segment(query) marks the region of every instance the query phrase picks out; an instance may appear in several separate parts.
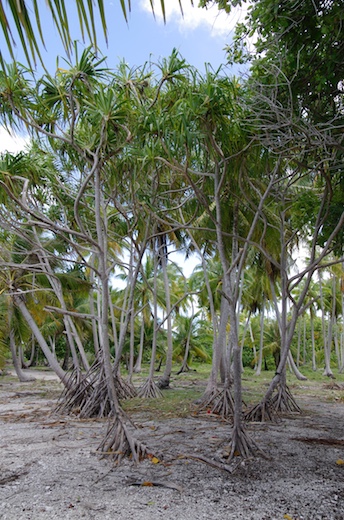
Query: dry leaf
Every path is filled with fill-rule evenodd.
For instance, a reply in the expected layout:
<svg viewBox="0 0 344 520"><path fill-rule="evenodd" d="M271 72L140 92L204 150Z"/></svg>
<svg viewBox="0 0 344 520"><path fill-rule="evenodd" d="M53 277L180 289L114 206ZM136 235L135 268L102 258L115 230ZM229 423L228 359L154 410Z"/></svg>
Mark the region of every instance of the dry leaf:
<svg viewBox="0 0 344 520"><path fill-rule="evenodd" d="M151 460L152 463L154 464L158 464L160 461L158 458L153 456Z"/></svg>
<svg viewBox="0 0 344 520"><path fill-rule="evenodd" d="M336 462L337 465L344 465L344 460L342 459L338 459Z"/></svg>
<svg viewBox="0 0 344 520"><path fill-rule="evenodd" d="M283 518L287 520L293 520L293 519L289 514L285 514Z"/></svg>

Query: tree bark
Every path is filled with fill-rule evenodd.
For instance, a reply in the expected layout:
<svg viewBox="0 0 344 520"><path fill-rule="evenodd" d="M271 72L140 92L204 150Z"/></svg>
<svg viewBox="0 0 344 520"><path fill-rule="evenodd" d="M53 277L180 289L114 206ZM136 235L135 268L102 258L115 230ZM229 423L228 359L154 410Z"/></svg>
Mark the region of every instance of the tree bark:
<svg viewBox="0 0 344 520"><path fill-rule="evenodd" d="M50 367L56 374L64 385L69 388L68 378L66 373L61 367L57 360L53 355L50 350L39 328L35 322L28 309L21 295L17 293L12 293L13 302L19 309L34 335L48 362Z"/></svg>

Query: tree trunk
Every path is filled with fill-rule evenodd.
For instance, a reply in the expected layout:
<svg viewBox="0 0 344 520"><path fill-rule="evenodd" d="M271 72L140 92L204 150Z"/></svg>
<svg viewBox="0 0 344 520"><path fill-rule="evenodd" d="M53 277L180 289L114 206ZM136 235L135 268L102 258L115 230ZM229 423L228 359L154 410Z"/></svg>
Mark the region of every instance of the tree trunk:
<svg viewBox="0 0 344 520"><path fill-rule="evenodd" d="M157 258L154 254L154 267L153 290L154 295L153 308L153 329L152 348L150 364L149 375L146 382L144 384L140 389L138 393L139 396L145 398L152 398L161 397L162 395L158 386L154 381L154 369L156 357L157 343L157 339L158 323L157 316L158 308L156 294L157 296Z"/></svg>
<svg viewBox="0 0 344 520"><path fill-rule="evenodd" d="M10 333L9 331L10 348L12 357L13 365L15 369L18 378L20 382L28 382L33 381L36 379L24 373L22 369L20 356L17 355L17 350L15 342L15 334L11 321L12 323L13 309L10 303L8 310L8 318L7 316Z"/></svg>
<svg viewBox="0 0 344 520"><path fill-rule="evenodd" d="M140 335L140 342L138 356L133 370L135 374L136 373L140 373L142 369L142 362L144 343L145 329L144 316L142 311L142 317Z"/></svg>
<svg viewBox="0 0 344 520"><path fill-rule="evenodd" d="M260 337L259 354L257 366L255 373L257 377L261 375L262 365L263 356L264 340L264 331L265 309L265 295L263 295L262 305L260 311Z"/></svg>
<svg viewBox="0 0 344 520"><path fill-rule="evenodd" d="M69 388L68 378L66 373L61 367L57 360L53 355L50 350L41 332L27 308L21 295L17 294L12 294L14 304L18 307L31 330L34 335L48 362L50 367L56 374L64 385Z"/></svg>
<svg viewBox="0 0 344 520"><path fill-rule="evenodd" d="M288 356L288 360L290 364L291 369L294 373L298 380L307 380L307 376L306 378L299 370L293 358L292 354L289 349Z"/></svg>
<svg viewBox="0 0 344 520"><path fill-rule="evenodd" d="M173 345L172 330L171 302L169 282L167 268L167 251L165 251L165 247L167 247L165 241L165 236L161 241L159 249L159 257L161 262L161 266L163 275L165 294L166 301L167 327L167 342L166 363L164 373L160 379L158 383L159 388L167 388L169 387L172 368Z"/></svg>
<svg viewBox="0 0 344 520"><path fill-rule="evenodd" d="M314 324L314 312L312 306L310 309L310 322L311 334L312 354L312 370L315 371L317 370L316 359L315 343Z"/></svg>

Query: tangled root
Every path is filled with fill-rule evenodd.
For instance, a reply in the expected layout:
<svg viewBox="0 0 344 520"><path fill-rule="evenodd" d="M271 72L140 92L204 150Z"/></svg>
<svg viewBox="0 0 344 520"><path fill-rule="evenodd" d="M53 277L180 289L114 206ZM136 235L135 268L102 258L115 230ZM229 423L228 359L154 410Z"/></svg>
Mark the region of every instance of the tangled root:
<svg viewBox="0 0 344 520"><path fill-rule="evenodd" d="M133 398L137 396L137 391L134 386L130 383L125 381L124 379L119 376L117 376L114 380L117 393L118 397L120 400L124 400Z"/></svg>
<svg viewBox="0 0 344 520"><path fill-rule="evenodd" d="M222 419L228 419L232 417L234 408L234 403L229 387L224 388L220 389L215 388L210 392L204 395L201 402L198 407L198 412L204 411L221 416Z"/></svg>
<svg viewBox="0 0 344 520"><path fill-rule="evenodd" d="M98 453L103 457L110 457L112 461L119 465L124 458L131 458L136 463L151 455L148 451L147 447L133 437L128 428L123 417L117 414L114 419L110 419L105 437L97 449Z"/></svg>
<svg viewBox="0 0 344 520"><path fill-rule="evenodd" d="M245 421L254 422L271 422L276 420L276 416L281 413L300 413L302 412L291 393L288 387L279 385L277 392L270 400L264 399L262 401L245 413L244 418Z"/></svg>
<svg viewBox="0 0 344 520"><path fill-rule="evenodd" d="M162 398L163 396L162 392L156 384L152 379L148 379L141 387L138 392L138 397L145 398Z"/></svg>
<svg viewBox="0 0 344 520"><path fill-rule="evenodd" d="M56 411L60 413L73 413L82 418L101 418L108 417L112 411L112 405L109 397L106 377L102 365L97 362L90 369L87 373L80 378L78 374L74 371L69 378L70 383L69 388L64 390L60 397ZM136 396L136 390L121 378L117 376L114 381L119 400L123 400Z"/></svg>
<svg viewBox="0 0 344 520"><path fill-rule="evenodd" d="M262 401L249 410L244 414L244 420L248 422L271 422L275 420L275 417L272 408L271 401L263 399Z"/></svg>
<svg viewBox="0 0 344 520"><path fill-rule="evenodd" d="M74 370L71 374L68 381L68 387L65 388L60 396L56 410L59 413L79 413L86 406L88 401L91 399L100 376L100 367L98 363L93 365L87 373L81 377L79 371Z"/></svg>
<svg viewBox="0 0 344 520"><path fill-rule="evenodd" d="M272 409L276 412L281 413L300 413L302 412L300 408L296 402L289 389L287 385L282 387L281 384L278 388L277 393L272 397L271 402Z"/></svg>
<svg viewBox="0 0 344 520"><path fill-rule="evenodd" d="M246 432L243 426L241 427L234 427L232 432L230 441L229 450L228 461L232 461L234 457L239 456L245 459L255 456L257 453L266 458L267 456L259 447L256 443Z"/></svg>

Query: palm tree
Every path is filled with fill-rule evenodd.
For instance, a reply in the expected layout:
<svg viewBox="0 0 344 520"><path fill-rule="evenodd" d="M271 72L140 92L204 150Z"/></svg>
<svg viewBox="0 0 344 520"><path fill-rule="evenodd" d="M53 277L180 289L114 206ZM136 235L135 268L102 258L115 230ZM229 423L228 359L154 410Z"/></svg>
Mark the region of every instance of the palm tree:
<svg viewBox="0 0 344 520"><path fill-rule="evenodd" d="M211 358L210 353L210 346L212 343L212 332L210 329L208 321L200 319L201 310L195 313L194 312L189 316L178 315L176 319L175 325L177 329L174 334L174 357L179 360L182 360L182 365L177 374L189 371L190 369L190 361L195 358L203 361L204 362L209 362Z"/></svg>
<svg viewBox="0 0 344 520"><path fill-rule="evenodd" d="M35 65L37 59L42 62L41 47L45 45L45 39L47 35L41 21L42 10L47 9L50 13L64 47L69 55L72 50L72 42L76 39L69 24L70 9L76 9L79 21L79 27L84 40L86 35L92 45L97 49L97 34L96 19L99 18L101 22L101 29L107 41L107 31L108 33L105 5L104 0L94 0L86 2L82 0L51 0L43 4L38 0L33 0L33 6L26 0L0 0L0 25L10 54L14 59L14 48L19 42L30 65L32 59ZM125 20L128 21L128 13L131 8L131 0L119 0ZM160 0L164 21L166 17L164 0ZM150 0L152 10L154 14L154 2ZM179 0L181 9L181 0Z"/></svg>
<svg viewBox="0 0 344 520"><path fill-rule="evenodd" d="M261 373L263 357L264 337L264 327L265 313L267 306L271 299L271 294L270 277L272 276L271 267L262 254L256 252L252 250L251 258L249 258L249 264L244 274L243 285L243 295L242 302L243 308L248 310L249 314L248 319L258 311L260 318L260 334L258 358L256 360L256 368L255 372L258 377Z"/></svg>

